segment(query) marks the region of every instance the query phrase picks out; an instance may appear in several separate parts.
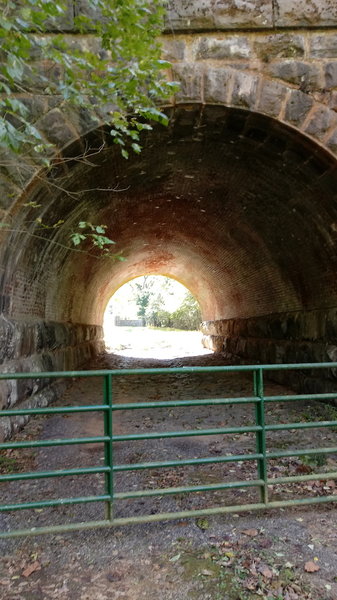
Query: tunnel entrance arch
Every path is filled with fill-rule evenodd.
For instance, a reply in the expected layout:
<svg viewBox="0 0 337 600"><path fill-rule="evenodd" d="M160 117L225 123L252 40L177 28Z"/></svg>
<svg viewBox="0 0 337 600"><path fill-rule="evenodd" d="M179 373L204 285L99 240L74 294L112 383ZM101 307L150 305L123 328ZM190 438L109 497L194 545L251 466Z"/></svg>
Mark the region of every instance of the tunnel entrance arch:
<svg viewBox="0 0 337 600"><path fill-rule="evenodd" d="M35 181L27 190L20 209L18 204L11 216L13 225L2 247L3 361L6 369L38 370L76 368L102 349L102 320L112 281L116 289L125 281L145 272L166 273L184 282L200 302L204 320L203 329L210 348L223 349L237 360L270 362L324 360L334 355L337 338L336 225L336 160L318 145L294 129L276 120L251 111L212 105L203 106L195 104L172 109L170 127L159 126L143 138L143 153L124 161L103 130L91 133L86 143L98 149L104 137L105 145L88 163L73 159L79 148L67 148L68 163L56 165L47 182ZM79 253L69 247L69 233L85 213L87 220L108 225L108 235L116 241L116 251L122 253L124 261L111 261L85 249ZM63 219L65 224L40 236L31 202L43 205L44 219Z"/></svg>
<svg viewBox="0 0 337 600"><path fill-rule="evenodd" d="M202 346L202 335L200 328L202 317L199 304L188 289L181 283L167 276L149 274L144 276L137 277L125 283L113 293L105 309L103 322L105 346L107 351L122 356L138 358L164 359L181 358L189 356L200 356L210 352Z"/></svg>

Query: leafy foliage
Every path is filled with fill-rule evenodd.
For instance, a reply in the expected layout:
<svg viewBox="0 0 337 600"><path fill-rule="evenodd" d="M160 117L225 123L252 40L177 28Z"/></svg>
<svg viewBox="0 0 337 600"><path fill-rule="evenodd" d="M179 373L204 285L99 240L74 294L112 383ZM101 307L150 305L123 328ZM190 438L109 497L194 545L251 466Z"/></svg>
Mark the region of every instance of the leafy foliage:
<svg viewBox="0 0 337 600"><path fill-rule="evenodd" d="M184 299L179 307L173 312L166 310L161 306L156 307L156 304L152 304L151 309L147 311L147 322L151 325L157 327L165 327L163 328L171 327L176 329L189 330L198 330L202 319L199 305L195 299L189 291L187 291Z"/></svg>
<svg viewBox="0 0 337 600"><path fill-rule="evenodd" d="M10 156L27 154L44 167L49 167L53 149L39 129L39 119L48 108L75 108L80 111L98 112L111 126L110 134L126 159L131 151L137 153L141 152L140 137L142 131L151 129L150 120L166 124L167 118L158 107L158 101L172 95L176 85L166 80L165 73L169 64L161 59L161 48L157 38L163 27L164 0L86 0L86 9L81 11L83 4L78 0L2 0L0 15L0 149L5 157L0 163L7 167ZM70 237L71 243L77 247L86 239L105 253L114 242L105 235L106 227L81 221ZM44 225L41 219L35 219L40 229L54 229L61 224ZM31 110L37 97L43 100L38 110ZM73 21L71 26L72 34L68 35L69 19ZM20 169L20 161L15 158L15 166ZM74 8L79 14L73 18Z"/></svg>
<svg viewBox="0 0 337 600"><path fill-rule="evenodd" d="M138 307L137 316L144 319L146 318L148 308L151 298L154 294L153 289L154 282L153 277L144 276L140 281L134 283L135 299L136 303Z"/></svg>
<svg viewBox="0 0 337 600"><path fill-rule="evenodd" d="M90 239L92 245L97 247L107 253L109 252L109 246L116 243L109 238L105 234L107 227L106 225L94 225L90 222L80 221L77 227L83 232L76 231L71 234L71 240L74 246L78 246L82 241Z"/></svg>
<svg viewBox="0 0 337 600"><path fill-rule="evenodd" d="M197 330L202 319L199 305L191 293L187 290L180 304L177 309L173 311L166 309L165 296L170 295L174 295L174 288L172 285L172 279L167 277L145 276L132 284L136 303L138 307L137 315L145 320L147 324L156 327L181 329L184 330Z"/></svg>
<svg viewBox="0 0 337 600"><path fill-rule="evenodd" d="M173 323L173 327L180 329L189 330L198 330L202 319L199 305L195 299L190 292L187 292L185 297L182 303L178 309L172 313L171 318Z"/></svg>
<svg viewBox="0 0 337 600"><path fill-rule="evenodd" d="M62 103L92 110L95 105L104 113L111 124L111 134L116 144L120 145L123 156L128 157L127 141L134 152L140 152L139 136L142 130L152 128L143 119L166 123L167 117L155 106L158 100L171 95L174 84L166 81L163 72L170 65L161 59L161 50L158 37L163 25L164 6L161 0L88 0L88 7L97 19L82 14L74 18L74 25L79 35L94 30L95 38L84 43L79 43L83 36L70 36L61 31L66 22L69 6L67 0L25 0L19 3L15 0L5 0L0 20L1 55L0 76L0 147L17 153L28 147L40 156L41 162L48 163L46 152L47 145L38 129L38 123L31 122L27 100L37 93L51 97L58 97ZM47 33L54 29L62 29L58 34Z"/></svg>

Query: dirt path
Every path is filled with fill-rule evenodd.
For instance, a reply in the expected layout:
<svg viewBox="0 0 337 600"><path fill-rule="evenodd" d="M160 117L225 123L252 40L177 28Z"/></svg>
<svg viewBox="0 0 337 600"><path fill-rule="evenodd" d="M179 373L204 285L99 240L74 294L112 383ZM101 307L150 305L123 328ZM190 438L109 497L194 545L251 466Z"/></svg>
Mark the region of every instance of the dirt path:
<svg viewBox="0 0 337 600"><path fill-rule="evenodd" d="M6 600L35 600L53 598L77 600L138 599L250 600L263 597L278 600L293 600L309 598L316 600L337 600L337 538L335 505L322 505L317 507L284 509L148 524L4 541L0 542L0 598ZM120 377L114 388L115 402L177 398L184 399L251 395L251 379L241 375L184 375L156 376L146 379L141 376ZM182 408L117 412L115 420L116 433L126 433L252 425L255 416L246 404L233 407L197 407L187 411ZM115 460L118 464L248 453L255 451L255 435L250 433L115 444ZM126 472L115 477L116 491L204 484L256 478L256 462L244 462ZM251 488L197 494L166 496L118 501L115 514L118 517L258 501L257 493ZM2 500L13 502L18 497L23 501L104 493L104 476L92 475L17 482L1 486ZM2 459L17 470L44 470L103 465L101 444L91 444L20 452L11 452ZM104 518L102 503L5 513L0 517L1 529L38 526ZM100 435L103 431L100 413L56 416L34 419L17 438L49 438ZM273 433L269 448L305 448L315 446L336 446L335 430L317 429L299 433L295 431ZM318 455L309 460L303 457L270 461L270 477L337 470L337 455L330 455L325 462ZM136 359L107 355L92 368L146 367L221 364L219 356L211 355L161 361ZM315 404L285 403L271 406L266 415L270 423L331 418L332 408ZM59 405L93 404L101 402L101 381L93 379L76 381L60 401ZM270 491L274 499L335 493L334 482L323 481L273 486ZM287 393L286 389L270 382L266 390L271 394Z"/></svg>

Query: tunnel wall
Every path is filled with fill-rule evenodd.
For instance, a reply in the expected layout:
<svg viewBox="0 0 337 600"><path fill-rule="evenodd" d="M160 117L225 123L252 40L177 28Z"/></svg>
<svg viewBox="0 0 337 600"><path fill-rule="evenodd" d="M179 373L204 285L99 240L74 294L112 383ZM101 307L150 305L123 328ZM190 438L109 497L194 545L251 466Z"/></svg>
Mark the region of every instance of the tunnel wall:
<svg viewBox="0 0 337 600"><path fill-rule="evenodd" d="M103 349L102 334L102 328L94 325L79 325L67 323L48 322L41 320L18 320L1 315L0 320L0 368L2 373L21 372L43 372L73 370L78 369L89 362L95 355ZM0 410L11 408L20 400L20 407L31 408L42 407L47 405L59 396L68 382L48 379L33 378L28 380L8 380L0 382ZM28 419L24 417L0 418L0 441L7 438Z"/></svg>
<svg viewBox="0 0 337 600"><path fill-rule="evenodd" d="M250 364L268 364L311 363L337 361L337 308L305 311L293 311L250 318L209 321L202 323L203 346L216 352L223 352L234 362ZM336 392L336 372L333 368L329 370L307 370L272 373L272 378L277 381L291 386L301 392L313 393Z"/></svg>

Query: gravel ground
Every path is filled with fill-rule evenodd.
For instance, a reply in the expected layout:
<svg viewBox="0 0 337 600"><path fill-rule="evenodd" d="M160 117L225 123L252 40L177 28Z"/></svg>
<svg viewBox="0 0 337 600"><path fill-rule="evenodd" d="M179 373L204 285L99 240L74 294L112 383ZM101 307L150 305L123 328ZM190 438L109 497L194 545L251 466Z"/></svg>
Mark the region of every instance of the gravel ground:
<svg viewBox="0 0 337 600"><path fill-rule="evenodd" d="M57 598L78 600L111 599L162 599L230 600L259 598L337 600L337 539L335 504L231 514L200 519L196 518L71 533L0 541L0 598L5 600ZM115 402L156 401L173 398L184 399L250 395L253 387L249 377L238 375L184 375L120 377L114 386ZM255 420L250 404L225 407L157 410L122 411L115 413L114 427L117 434L249 425ZM248 453L255 450L254 434L237 434L146 441L115 444L115 463L127 463ZM116 475L115 486L117 491L215 483L256 478L256 462L247 462L126 472ZM253 488L202 493L116 501L115 516L122 517L259 501ZM104 476L95 475L15 482L1 485L2 501L9 502L104 493ZM103 452L100 443L10 453L6 458L18 470L44 470L103 465ZM103 431L101 415L97 412L89 414L62 415L34 418L19 435L18 440L100 435ZM105 518L102 502L30 511L3 513L0 518L1 529L38 526ZM118 368L224 364L224 360L219 354L168 360L136 359L107 354L91 368ZM334 429L274 432L268 447L275 449L336 445ZM330 455L325 463L316 457L309 461L303 457L270 461L270 477L318 472L337 471L337 455ZM267 422L327 419L332 408L312 403L309 407L299 403L280 403L267 410ZM270 490L273 500L335 493L334 482L322 480L300 484L276 485ZM59 405L95 404L101 401L101 380L76 380L59 401ZM267 393L280 394L290 391L268 382Z"/></svg>

